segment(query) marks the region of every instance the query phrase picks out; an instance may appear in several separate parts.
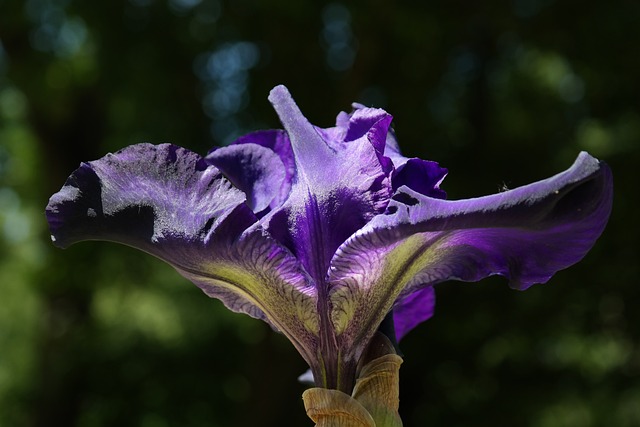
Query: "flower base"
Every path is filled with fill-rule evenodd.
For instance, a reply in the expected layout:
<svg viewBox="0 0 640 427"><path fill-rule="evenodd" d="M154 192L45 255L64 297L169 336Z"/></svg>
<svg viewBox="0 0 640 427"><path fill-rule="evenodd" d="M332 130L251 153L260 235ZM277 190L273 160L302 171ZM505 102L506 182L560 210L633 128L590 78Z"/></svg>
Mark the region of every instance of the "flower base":
<svg viewBox="0 0 640 427"><path fill-rule="evenodd" d="M341 391L321 388L312 388L305 391L302 395L307 415L316 423L316 427L399 427L403 425L398 413L399 403L399 368L403 361L401 357L395 354L386 354L373 360L365 365L361 369L351 396Z"/></svg>

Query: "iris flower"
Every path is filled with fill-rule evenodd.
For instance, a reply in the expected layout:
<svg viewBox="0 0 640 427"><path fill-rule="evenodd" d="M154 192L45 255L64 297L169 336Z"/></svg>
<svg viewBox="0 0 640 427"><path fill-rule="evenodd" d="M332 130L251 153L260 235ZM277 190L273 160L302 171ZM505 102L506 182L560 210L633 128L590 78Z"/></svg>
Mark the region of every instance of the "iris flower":
<svg viewBox="0 0 640 427"><path fill-rule="evenodd" d="M355 385L357 364L385 318L399 339L434 312L434 285L449 280L473 282L494 274L506 277L511 288L522 289L548 281L554 273L581 260L603 231L613 203L611 169L583 151L569 169L545 180L489 196L463 200L447 200L440 185L448 171L434 162L401 155L388 112L355 104L353 112L338 114L335 128L317 128L304 117L284 85L273 88L269 98L285 130L260 131L243 136L229 146L212 149L205 157L171 144L130 146L100 159L82 164L50 200L46 212L54 244L63 248L83 240L107 240L135 247L167 262L209 296L221 300L228 309L262 319L287 337L307 362L319 387L351 393Z"/></svg>

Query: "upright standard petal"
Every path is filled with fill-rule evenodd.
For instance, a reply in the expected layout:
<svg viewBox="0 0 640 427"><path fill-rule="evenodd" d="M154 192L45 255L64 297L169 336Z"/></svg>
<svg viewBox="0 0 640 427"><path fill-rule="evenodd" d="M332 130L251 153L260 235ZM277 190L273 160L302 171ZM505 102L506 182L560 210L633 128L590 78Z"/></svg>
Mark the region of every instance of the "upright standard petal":
<svg viewBox="0 0 640 427"><path fill-rule="evenodd" d="M217 167L235 186L246 194L248 206L257 214L259 214L277 203L286 177L285 167L278 155L270 149L253 143L236 144L216 149L210 152L204 159L207 163Z"/></svg>
<svg viewBox="0 0 640 427"><path fill-rule="evenodd" d="M244 231L258 220L245 203L245 195L233 186L215 167L207 165L199 155L174 145L138 144L108 155L99 160L83 164L71 175L62 189L51 198L46 210L54 242L62 247L84 240L107 240L125 244L148 252L167 262L211 296L220 299L229 309L261 318L286 334L306 359L316 357L308 352L313 349L318 329L315 291L307 274L288 250L260 230Z"/></svg>
<svg viewBox="0 0 640 427"><path fill-rule="evenodd" d="M403 186L405 186L417 192L426 196L443 199L446 198L446 193L439 187L447 174L447 169L441 167L435 162L413 158L407 160L401 165L394 170L392 181L394 191Z"/></svg>
<svg viewBox="0 0 640 427"><path fill-rule="evenodd" d="M474 199L450 201L426 196L403 186L394 196L385 214L377 216L340 248L332 262L331 281L335 284L331 296L333 307L332 317L346 348L368 340L373 328L395 304L406 309L406 316L414 316L406 307L413 292L446 280L476 281L491 275L501 275L509 279L510 286L522 290L536 283L544 283L556 272L578 262L588 252L602 232L610 214L612 202L612 181L610 169L604 164L582 152L570 169L546 180L494 195ZM412 319L395 319L409 324Z"/></svg>
<svg viewBox="0 0 640 427"><path fill-rule="evenodd" d="M237 187L242 189L253 201L252 205L254 212L266 214L265 207L273 209L281 205L289 196L295 175L295 162L291 145L287 133L282 130L267 130L250 133L239 138L227 147L214 149L204 158L206 162L219 168L233 183L238 182ZM279 164L275 158L281 159Z"/></svg>
<svg viewBox="0 0 640 427"><path fill-rule="evenodd" d="M330 288L327 280L330 261L338 247L351 235L362 227L376 215L384 211L391 195L391 162L382 158L382 152L391 117L381 110L369 109L361 112L353 122L352 128L323 130L315 127L303 116L286 88L280 86L273 89L269 98L278 114L290 140L295 162L296 173L290 194L283 205L273 210L262 219L260 225L293 252L313 279L318 295L318 313L320 321L320 352L324 359L311 366L315 378L327 388L350 388L351 384L339 384L340 378L353 377L348 372L355 369L357 360L348 360L349 366L338 366L342 361L337 351L334 332L329 319L327 297Z"/></svg>
<svg viewBox="0 0 640 427"><path fill-rule="evenodd" d="M269 98L281 119L290 140L295 162L296 174L289 197L282 206L262 221L271 234L290 248L317 282L324 282L329 268L329 262L335 251L348 237L385 209L391 194L391 188L389 180L390 168L381 164L375 145L381 144L376 139L381 135L385 136L392 117L380 110L371 110L368 128L349 134L353 138L343 140L323 139L321 130L311 125L302 114L284 86L280 86L273 89Z"/></svg>

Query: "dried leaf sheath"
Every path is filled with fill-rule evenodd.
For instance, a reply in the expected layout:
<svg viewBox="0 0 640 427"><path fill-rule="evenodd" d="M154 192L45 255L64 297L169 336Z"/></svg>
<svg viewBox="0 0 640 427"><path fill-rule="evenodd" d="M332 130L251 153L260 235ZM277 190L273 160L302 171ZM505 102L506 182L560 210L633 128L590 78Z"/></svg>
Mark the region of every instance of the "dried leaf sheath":
<svg viewBox="0 0 640 427"><path fill-rule="evenodd" d="M318 427L338 426L343 427L359 427L363 426L380 427L399 427L403 425L398 413L399 405L399 368L403 361L395 352L394 347L386 336L377 332L363 355L362 365L358 371L358 375L353 392L351 396L339 391L320 388L313 388L303 392L303 399L308 416L314 421Z"/></svg>
<svg viewBox="0 0 640 427"><path fill-rule="evenodd" d="M315 422L317 427L399 427L403 425L398 413L399 403L399 368L403 359L393 353L378 358L365 365L361 372L361 376L357 379L352 397L340 391L320 388L314 388L307 390L303 393L303 399L308 416Z"/></svg>

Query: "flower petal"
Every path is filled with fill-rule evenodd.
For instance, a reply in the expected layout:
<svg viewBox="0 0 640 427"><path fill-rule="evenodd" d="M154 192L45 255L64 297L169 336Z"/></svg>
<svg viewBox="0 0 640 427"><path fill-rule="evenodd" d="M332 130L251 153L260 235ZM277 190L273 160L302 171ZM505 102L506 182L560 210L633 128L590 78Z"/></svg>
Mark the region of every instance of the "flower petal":
<svg viewBox="0 0 640 427"><path fill-rule="evenodd" d="M369 120L369 129L365 132L359 123L355 141L339 141L327 138L345 133L324 133L310 124L300 111L284 86L280 86L273 89L269 97L285 128L291 142L295 161L296 175L290 196L282 206L268 215L263 221L269 232L294 253L319 286L324 282L328 271L329 261L339 246L352 234L377 214L382 212L388 203L391 189L388 177L390 170L383 167L375 147L379 142L370 140L378 135L386 135L391 119L387 114L377 113L376 120ZM376 115L370 111L362 114Z"/></svg>
<svg viewBox="0 0 640 427"><path fill-rule="evenodd" d="M198 286L209 296L223 301L227 307L237 312L242 312L266 321L288 337L309 364L316 358L317 338L319 331L316 290L307 274L289 251L259 230L252 230L244 234L232 244L215 247L193 256L199 256L195 270L174 265L177 271Z"/></svg>
<svg viewBox="0 0 640 427"><path fill-rule="evenodd" d="M385 156L391 159L395 167L398 168L408 161L409 159L401 154L400 148L396 138L394 130L390 129L386 137L386 141L384 153Z"/></svg>
<svg viewBox="0 0 640 427"><path fill-rule="evenodd" d="M168 144L159 145L139 144L108 155L99 160L83 164L71 175L62 189L51 198L46 210L54 242L63 248L81 240L107 240L125 244L148 252L167 262L211 296L220 299L229 309L263 319L287 335L305 358L313 358L314 336L318 331L315 292L308 276L288 250L260 230L244 231L258 220L245 203L245 194L232 186L216 167L206 165L200 156L185 149Z"/></svg>
<svg viewBox="0 0 640 427"><path fill-rule="evenodd" d="M345 347L369 339L361 335L376 327L396 301L423 287L447 280L476 281L493 274L506 276L514 288L525 289L535 283L544 283L556 272L577 262L588 252L602 232L610 214L612 199L612 178L608 166L582 152L572 167L566 171L548 179L499 194L469 200L449 201L424 196L404 186L398 190L384 215L378 215L340 248L332 261L331 282L332 320L343 337Z"/></svg>
<svg viewBox="0 0 640 427"><path fill-rule="evenodd" d="M393 317L395 328L396 339L399 341L411 330L421 323L432 317L435 309L435 291L432 285L408 294L405 298L399 298L393 309Z"/></svg>
<svg viewBox="0 0 640 427"><path fill-rule="evenodd" d="M447 175L447 169L441 167L435 162L414 158L406 160L401 166L395 168L392 179L394 193L400 187L404 185L421 194L431 197L443 199L446 198L446 193L438 187Z"/></svg>
<svg viewBox="0 0 640 427"><path fill-rule="evenodd" d="M386 137L391 118L388 114L368 111L362 115L375 116L375 120L369 120L369 129L364 133L365 126L359 122L353 136L357 139L347 141L345 129L340 127L327 130L317 128L307 121L284 86L279 86L272 90L269 97L289 137L295 160L296 174L289 197L283 204L263 217L257 227L263 227L294 254L312 278L317 294L320 325L319 341L321 357L311 366L315 379L326 388L350 389L357 360L339 357L332 325L329 316L330 307L327 301L328 288L327 281L330 261L338 247L350 236L387 207L391 194L390 174L392 165L388 159L382 159L381 149L385 141L380 142L375 138Z"/></svg>
<svg viewBox="0 0 640 427"><path fill-rule="evenodd" d="M236 187L246 194L249 207L257 214L265 210L280 199L280 193L285 181L286 174L285 167L278 155L270 149L254 143L232 145L215 149L205 157L205 161L221 170L232 183Z"/></svg>
<svg viewBox="0 0 640 427"><path fill-rule="evenodd" d="M55 245L66 247L80 240L113 240L154 253L158 250L160 241L175 240L205 240L212 229L220 227L223 223L236 224L235 229L226 231L228 235L237 235L256 220L255 216L244 208L245 195L234 187L214 168L205 166L198 154L170 144L156 146L149 144L138 144L126 148L114 154L110 154L97 161L82 164L68 179L61 191L52 196L46 211ZM229 219L229 213L235 209L239 214Z"/></svg>
<svg viewBox="0 0 640 427"><path fill-rule="evenodd" d="M282 183L278 196L271 202L270 207L274 208L281 205L288 197L290 192L292 183L295 177L295 162L291 145L288 136L284 130L264 130L254 132L243 136L234 141L232 145L252 144L256 144L269 149L278 155L284 167L285 177Z"/></svg>

